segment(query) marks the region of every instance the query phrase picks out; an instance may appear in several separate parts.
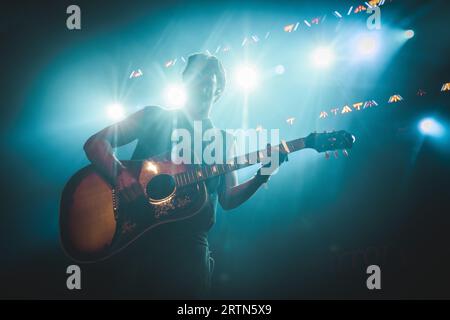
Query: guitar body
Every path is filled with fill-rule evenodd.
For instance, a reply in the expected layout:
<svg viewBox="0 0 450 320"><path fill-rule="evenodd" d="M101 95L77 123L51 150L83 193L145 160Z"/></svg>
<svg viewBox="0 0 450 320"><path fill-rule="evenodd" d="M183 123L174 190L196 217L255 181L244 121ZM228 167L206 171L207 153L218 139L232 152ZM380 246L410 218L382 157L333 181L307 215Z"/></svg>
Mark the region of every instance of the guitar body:
<svg viewBox="0 0 450 320"><path fill-rule="evenodd" d="M145 192L145 196L130 203L122 201L110 183L99 174L92 165L86 167L77 172L68 182L63 190L60 207L60 235L63 248L70 257L79 262L94 262L102 260L122 250L144 233L149 230L163 224L190 218L199 212L207 202L208 196L205 183L201 182L179 187L174 178L175 174L188 170L190 165L176 165L169 161L153 159L142 161L121 161L125 166L134 174Z"/></svg>
<svg viewBox="0 0 450 320"><path fill-rule="evenodd" d="M283 143L268 150L264 150L245 155L243 165L240 161L242 156L224 164L199 165L175 164L170 161L170 155L163 155L142 161L123 161L124 165L138 180L144 191L144 196L130 203L122 201L110 183L96 171L92 165L86 167L77 172L68 182L63 190L60 207L60 232L62 245L67 254L75 260L81 262L94 262L105 259L123 249L147 231L163 224L191 218L201 211L208 201L208 194L205 182L208 178L216 177L253 164L249 159L256 159L260 162L267 157L268 151L289 153L306 148L313 148L319 152L351 148L355 140L354 136L344 131L318 134L314 132L306 137Z"/></svg>

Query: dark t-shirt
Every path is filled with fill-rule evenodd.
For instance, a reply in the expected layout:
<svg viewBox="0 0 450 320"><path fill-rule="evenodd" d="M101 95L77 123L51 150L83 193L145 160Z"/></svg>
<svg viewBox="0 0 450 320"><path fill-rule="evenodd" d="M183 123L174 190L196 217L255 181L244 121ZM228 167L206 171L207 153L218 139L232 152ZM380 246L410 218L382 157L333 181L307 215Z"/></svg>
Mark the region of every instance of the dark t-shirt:
<svg viewBox="0 0 450 320"><path fill-rule="evenodd" d="M172 146L171 136L174 129L187 129L191 134L191 141L193 144L193 123L182 110L168 110L157 107L150 106L144 108L143 117L139 120L138 141L132 156L131 160L143 160L163 154L170 153ZM200 212L190 219L166 224L160 226L150 233L151 242L156 242L160 241L169 242L180 242L197 243L207 245L207 233L216 221L217 191L222 178L220 177L207 181L207 189L209 193L209 200L207 204ZM215 127L208 118L202 121L202 131Z"/></svg>

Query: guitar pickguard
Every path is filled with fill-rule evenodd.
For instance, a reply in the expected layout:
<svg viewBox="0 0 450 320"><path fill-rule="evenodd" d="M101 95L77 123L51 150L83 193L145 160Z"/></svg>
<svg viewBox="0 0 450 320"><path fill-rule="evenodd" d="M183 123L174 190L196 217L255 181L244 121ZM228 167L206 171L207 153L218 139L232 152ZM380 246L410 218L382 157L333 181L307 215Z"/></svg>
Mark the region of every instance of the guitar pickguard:
<svg viewBox="0 0 450 320"><path fill-rule="evenodd" d="M160 219L165 217L169 217L169 216L171 212L172 211L177 209L182 210L188 206L191 202L192 201L189 195L185 195L177 197L173 197L172 199L161 201L161 203L152 204L154 205L154 216L156 219Z"/></svg>
<svg viewBox="0 0 450 320"><path fill-rule="evenodd" d="M140 202L130 203L124 203L115 198L116 208L117 226L116 231L111 248L114 251L133 241L148 230L163 224L190 218L200 211L207 201L208 197L205 184L201 183L199 184L185 187L178 190L170 197L161 201L153 201L148 198L144 199Z"/></svg>

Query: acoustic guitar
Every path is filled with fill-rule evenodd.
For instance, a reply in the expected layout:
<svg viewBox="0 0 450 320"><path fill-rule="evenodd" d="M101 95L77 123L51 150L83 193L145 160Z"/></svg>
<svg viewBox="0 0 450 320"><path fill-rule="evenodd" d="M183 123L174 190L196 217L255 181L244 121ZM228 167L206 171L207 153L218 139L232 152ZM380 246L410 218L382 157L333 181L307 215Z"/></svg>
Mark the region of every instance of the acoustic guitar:
<svg viewBox="0 0 450 320"><path fill-rule="evenodd" d="M193 217L206 205L209 196L205 184L206 180L255 164L255 161L263 164L269 152L280 152L291 153L306 148L311 148L319 152L331 151L351 148L355 140L354 136L344 131L323 133L312 133L306 137L282 143L280 145L234 158L224 164L201 165L197 164L173 164L168 154L154 157L141 161L121 161L133 175L134 174L144 190L144 198L131 202L123 201L112 185L91 165L86 166L73 175L64 187L60 204L60 237L64 251L74 260L80 262L96 262L107 258L125 248L143 234L163 224L179 221Z"/></svg>

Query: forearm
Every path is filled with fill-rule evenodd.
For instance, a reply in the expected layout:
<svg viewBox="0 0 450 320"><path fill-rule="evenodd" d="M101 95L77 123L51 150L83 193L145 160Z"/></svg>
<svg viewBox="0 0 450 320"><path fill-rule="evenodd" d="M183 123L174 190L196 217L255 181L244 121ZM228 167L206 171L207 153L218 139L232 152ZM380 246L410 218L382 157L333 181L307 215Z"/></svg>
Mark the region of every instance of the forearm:
<svg viewBox="0 0 450 320"><path fill-rule="evenodd" d="M239 206L250 198L259 188L266 180L261 178L261 176L254 176L248 180L243 183L230 188L227 192L227 195L222 203L222 207L227 210L235 208Z"/></svg>
<svg viewBox="0 0 450 320"><path fill-rule="evenodd" d="M124 167L119 160L114 156L113 149L110 143L106 139L98 138L94 136L85 143L84 148L86 154L88 158L91 162L96 168L101 173L113 183L115 183L119 169Z"/></svg>

